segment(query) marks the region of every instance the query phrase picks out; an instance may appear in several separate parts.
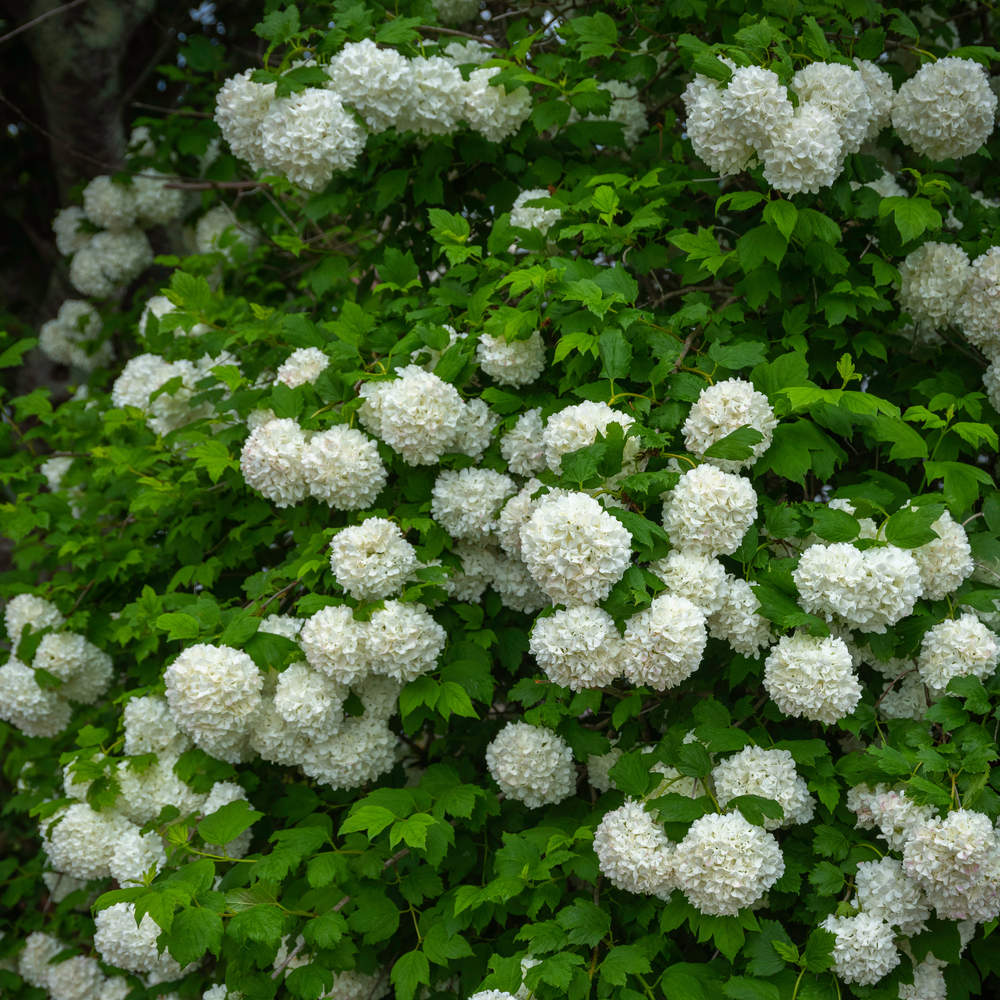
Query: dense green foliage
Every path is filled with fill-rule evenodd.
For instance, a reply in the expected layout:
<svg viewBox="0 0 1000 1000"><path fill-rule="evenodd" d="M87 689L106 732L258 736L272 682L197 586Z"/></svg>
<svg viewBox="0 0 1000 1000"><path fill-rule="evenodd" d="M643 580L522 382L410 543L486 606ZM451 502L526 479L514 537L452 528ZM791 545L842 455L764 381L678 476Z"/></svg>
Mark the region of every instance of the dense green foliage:
<svg viewBox="0 0 1000 1000"><path fill-rule="evenodd" d="M538 14L488 3L507 87L530 87L532 118L502 145L465 130L420 142L391 130L371 137L357 167L311 195L274 176L254 187L248 167L223 152L193 196L189 222L222 200L264 235L257 247L159 258L160 270L99 307L119 360L90 377L87 394L54 404L45 388L3 401L1 530L15 545L0 593L36 592L56 603L72 628L114 657L115 686L56 738L27 738L3 725L2 954L13 954L28 933L43 929L86 956L94 953L91 902L132 901L152 914L177 961L201 963L171 990L188 999L221 982L251 1000L318 1000L342 969L387 970L399 999L519 988L523 954L541 959L525 980L539 1000L752 998L893 997L913 976L909 958L877 986L843 986L829 970L832 936L816 927L851 897L855 865L886 853L876 830L857 829L845 793L860 782L903 787L915 802L1000 816L996 734L1000 679L959 678L919 722L879 712L883 680L869 662L916 657L927 629L963 610L996 611L1000 510L995 480L999 418L981 383L987 363L954 327L921 339L897 300L900 261L928 240L959 244L972 260L1000 241L1000 210L972 197L995 194L1000 139L962 160L931 164L886 130L817 195L779 196L755 168L721 182L695 158L678 122L691 74L725 75L715 55L774 69L785 83L806 61L889 54L883 66L899 86L924 61L957 50L995 67L998 24L986 7L954 14L953 4L671 2L581 5L553 29ZM238 464L249 411L269 408L312 432L357 419L359 385L443 348L434 373L503 418L480 466L506 472L498 437L531 407L547 415L586 399L632 415L645 463L608 487L623 503L613 514L632 535L634 562L602 605L621 626L664 589L645 565L668 554L660 497L693 464L680 430L701 389L731 376L752 381L780 418L770 449L749 469L760 514L724 567L751 582L775 633L830 634L825 620L800 608L792 574L804 540L857 541L869 516L884 540L908 550L934 539L930 527L946 509L967 530L979 571L944 600L925 600L886 633L856 633L863 693L855 712L832 726L784 716L762 688L763 663L711 638L697 673L665 693L625 683L575 693L550 682L527 653L532 616L507 609L489 588L479 603L450 600L441 581L460 566L453 541L429 513L437 473L476 464L464 454L414 468L380 443L390 481L370 510L344 514L314 499L279 509L246 486ZM425 603L449 636L439 668L404 687L394 723L402 749L392 771L362 788L341 792L265 761L230 765L189 750L177 772L198 791L234 779L249 796L200 823L166 812L155 824L172 850L170 866L146 886L113 887L105 880L49 905L37 829L63 805L62 768L93 782L86 798L95 810L115 805L124 701L163 690L163 668L193 642L235 646L272 673L303 657L295 642L257 631L263 615L307 616L348 599L331 574L327 548L336 531L374 514L396 520L427 567L400 599ZM656 787L655 762L703 779L721 757L750 745L789 749L818 803L814 822L779 831L786 869L761 911L707 917L676 892L670 901L618 891L601 877L591 840L603 813ZM281 5L270 0L259 33L268 43L265 65L293 91L305 85L284 71L308 47L324 61L346 42L371 38L417 56L442 38L430 3ZM583 769L618 737L617 789L600 794L582 776L577 796L535 811L497 793L484 752L506 722L523 719L558 731ZM136 408L113 409L108 394L122 361L145 352L188 360L232 354L206 374L192 403L210 402L216 414L157 437ZM933 919L911 950L947 962L948 996L994 995L1000 964L993 920L962 953L955 922ZM157 155L128 163L196 179L199 158L219 131L210 119L178 114L151 120ZM502 387L476 369L479 334L525 339L538 329L548 345L545 374L527 387ZM598 490L622 470L623 437L610 433L539 476L549 487ZM178 76L192 85L185 107L212 111L216 89L244 56L194 38ZM649 131L629 150L599 81L633 82L649 112ZM563 217L546 235L512 227L509 212L521 189L546 188ZM332 362L314 386L258 382L300 347L320 347ZM708 798L661 801L659 817L674 842L713 804ZM303 935L311 958L282 981L270 969L283 937ZM252 853L235 862L204 846L225 843L253 823ZM52 452L75 459L58 492L49 489L39 466ZM177 312L136 328L146 299L162 290ZM883 198L870 187L889 162L909 196ZM758 439L752 432L727 438L716 457L743 459ZM32 342L13 335L1 343L0 366L14 367ZM4 992L31 1000L43 994L2 970ZM14 654L30 663L41 634L28 633ZM165 991L130 977L134 1000ZM855 514L826 507L830 496L851 499ZM469 335L449 348L445 324ZM760 823L760 803L746 802L744 816ZM481 21L458 27L481 37Z"/></svg>

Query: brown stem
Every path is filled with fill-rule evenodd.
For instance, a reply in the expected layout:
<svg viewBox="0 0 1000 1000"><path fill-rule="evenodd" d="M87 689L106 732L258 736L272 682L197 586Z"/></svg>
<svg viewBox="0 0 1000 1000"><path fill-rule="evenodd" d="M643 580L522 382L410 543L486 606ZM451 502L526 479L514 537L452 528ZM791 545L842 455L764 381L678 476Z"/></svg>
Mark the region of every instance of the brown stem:
<svg viewBox="0 0 1000 1000"><path fill-rule="evenodd" d="M467 38L474 40L486 45L496 48L501 48L500 44L484 37L457 30L428 25L419 25L416 30L434 32L442 34Z"/></svg>

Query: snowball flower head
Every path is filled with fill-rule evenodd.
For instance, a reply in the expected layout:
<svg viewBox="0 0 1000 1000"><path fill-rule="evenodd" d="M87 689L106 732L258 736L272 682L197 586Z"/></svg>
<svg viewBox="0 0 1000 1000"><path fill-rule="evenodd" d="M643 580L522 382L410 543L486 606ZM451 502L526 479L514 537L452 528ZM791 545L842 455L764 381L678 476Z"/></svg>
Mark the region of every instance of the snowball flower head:
<svg viewBox="0 0 1000 1000"><path fill-rule="evenodd" d="M627 430L634 422L631 416L612 410L606 403L586 402L568 407L550 416L543 432L543 441L546 462L552 472L561 473L561 459L563 455L593 444L599 434L606 435L608 426L613 422L620 424L623 430ZM640 446L639 439L632 437L626 439L622 467L627 468L633 465Z"/></svg>
<svg viewBox="0 0 1000 1000"><path fill-rule="evenodd" d="M87 880L110 877L110 865L116 846L131 824L114 810L98 812L85 803L75 803L56 815L56 823L47 834L53 818L42 821L42 846L54 869L80 879Z"/></svg>
<svg viewBox="0 0 1000 1000"><path fill-rule="evenodd" d="M836 118L829 110L816 104L805 102L796 107L791 124L762 151L764 166L763 176L776 190L786 193L817 193L821 188L831 185L839 175L844 156L842 139Z"/></svg>
<svg viewBox="0 0 1000 1000"><path fill-rule="evenodd" d="M65 619L53 603L35 595L29 594L19 594L9 599L4 610L4 619L8 638L15 651L21 640L25 626L30 625L32 631L38 632L47 627L57 628L64 624Z"/></svg>
<svg viewBox="0 0 1000 1000"><path fill-rule="evenodd" d="M882 632L912 612L915 603L923 591L918 565L910 551L891 546L867 549L862 553L850 543L836 543L828 546L814 545L805 551L792 575L800 595L799 605L808 612L824 615L827 621L841 621L863 632Z"/></svg>
<svg viewBox="0 0 1000 1000"><path fill-rule="evenodd" d="M353 106L364 118L371 133L379 133L394 125L403 108L412 98L412 82L407 59L393 48L379 49L371 39L366 38L359 42L348 43L332 60L328 68L332 88L346 104Z"/></svg>
<svg viewBox="0 0 1000 1000"><path fill-rule="evenodd" d="M530 635L529 650L552 682L577 691L613 683L622 673L622 656L624 648L612 617L601 608L582 606L558 611L548 617L536 619Z"/></svg>
<svg viewBox="0 0 1000 1000"><path fill-rule="evenodd" d="M893 104L892 123L902 140L920 153L935 161L958 158L974 153L986 140L993 130L998 101L990 86L986 72L976 61L954 57L946 57L926 64L900 87Z"/></svg>
<svg viewBox="0 0 1000 1000"><path fill-rule="evenodd" d="M165 979L177 978L182 970L167 950L159 954L156 939L162 931L148 913L144 914L140 924L136 925L134 904L124 902L115 904L100 911L95 916L96 929L93 944L106 964L132 972L148 973L153 971L173 974L164 976Z"/></svg>
<svg viewBox="0 0 1000 1000"><path fill-rule="evenodd" d="M690 903L703 913L711 915L734 915L743 907L753 904L783 875L785 866L781 851L773 835L762 828L751 824L740 813L707 815L695 820L673 855L677 882Z"/></svg>
<svg viewBox="0 0 1000 1000"><path fill-rule="evenodd" d="M212 208L198 220L195 231L195 242L198 253L203 254L221 253L230 261L233 256L229 239L223 240L232 230L233 240L252 250L258 242L259 232L256 228L240 222L233 213L229 206L223 204ZM223 241L226 245L220 246Z"/></svg>
<svg viewBox="0 0 1000 1000"><path fill-rule="evenodd" d="M378 600L402 589L408 577L417 566L416 552L411 544L406 541L398 525L386 519L373 517L360 524L343 529L331 540L331 567L338 584L359 600Z"/></svg>
<svg viewBox="0 0 1000 1000"><path fill-rule="evenodd" d="M70 958L51 966L48 972L47 987L51 1000L99 1000L101 987L105 978L96 959L77 954Z"/></svg>
<svg viewBox="0 0 1000 1000"><path fill-rule="evenodd" d="M102 323L97 310L87 302L80 300L66 300L61 306L56 317L41 325L39 336L39 347L52 361L69 366L75 366L88 373L109 363L115 354L109 340L92 349L102 330Z"/></svg>
<svg viewBox="0 0 1000 1000"><path fill-rule="evenodd" d="M369 382L361 387L360 394L365 399L358 412L360 420L370 432L380 438L412 465L429 465L437 463L443 454L454 448L465 412L463 401L454 387L416 365L410 365L399 370L397 379L377 383Z"/></svg>
<svg viewBox="0 0 1000 1000"><path fill-rule="evenodd" d="M462 602L475 602L480 600L484 591L492 580L496 561L496 551L490 547L463 542L457 542L451 552L461 560L461 570L455 573L443 584L449 595Z"/></svg>
<svg viewBox="0 0 1000 1000"><path fill-rule="evenodd" d="M70 206L57 213L53 220L52 227L55 234L57 248L60 254L69 256L88 244L92 237L92 233L81 231L80 224L85 218L83 209L77 206Z"/></svg>
<svg viewBox="0 0 1000 1000"><path fill-rule="evenodd" d="M235 157L247 160L256 171L264 167L261 126L275 99L276 83L258 84L251 80L252 70L248 70L225 81L216 98L215 120Z"/></svg>
<svg viewBox="0 0 1000 1000"><path fill-rule="evenodd" d="M212 756L234 763L241 762L247 745L245 738L261 699L262 677L257 667L246 653L224 645L216 647L205 644L196 644L185 649L164 673L166 696L175 724L192 738L196 745Z"/></svg>
<svg viewBox="0 0 1000 1000"><path fill-rule="evenodd" d="M763 434L762 440L753 446L752 453L747 459L739 460L708 458L707 462L727 472L735 472L754 464L769 447L777 421L765 395L755 390L751 384L740 379L734 378L717 382L712 386L702 390L682 429L687 450L701 457L714 444L739 428L747 426Z"/></svg>
<svg viewBox="0 0 1000 1000"><path fill-rule="evenodd" d="M724 112L725 93L715 81L698 73L682 95L687 114L685 128L696 154L712 170L721 175L737 174L756 161L755 150L743 125ZM735 64L723 56L721 60L735 70Z"/></svg>
<svg viewBox="0 0 1000 1000"><path fill-rule="evenodd" d="M957 245L932 242L924 244L908 255L899 267L901 282L899 298L901 308L910 314L915 322L925 329L938 330L957 321L961 301L973 273L967 253Z"/></svg>
<svg viewBox="0 0 1000 1000"><path fill-rule="evenodd" d="M87 244L75 253L70 268L70 280L74 287L83 294L97 297L107 297L140 275L153 261L153 252L145 233L139 227L119 230L109 230L96 234Z"/></svg>
<svg viewBox="0 0 1000 1000"><path fill-rule="evenodd" d="M387 482L387 472L379 455L377 445L361 431L343 424L339 424L312 436L302 453L301 464L303 479L311 495L338 510L358 510L370 507Z"/></svg>
<svg viewBox="0 0 1000 1000"><path fill-rule="evenodd" d="M306 444L306 436L293 418L283 418L269 421L253 430L241 450L240 468L247 485L257 490L281 509L302 502L308 491L303 461Z"/></svg>
<svg viewBox="0 0 1000 1000"><path fill-rule="evenodd" d="M508 724L487 747L486 762L491 774L506 795L524 803L530 808L557 803L573 794L576 786L576 774L571 750L564 740L550 729L521 722Z"/></svg>
<svg viewBox="0 0 1000 1000"><path fill-rule="evenodd" d="M854 57L854 62L864 83L872 108L871 120L866 138L873 139L890 124L895 94L892 77L872 62Z"/></svg>
<svg viewBox="0 0 1000 1000"><path fill-rule="evenodd" d="M294 184L313 192L322 191L335 173L351 170L365 146L366 135L349 111L344 108L339 97L333 91L310 88L285 98L275 100L260 125L261 144L260 150L266 169L283 174Z"/></svg>
<svg viewBox="0 0 1000 1000"><path fill-rule="evenodd" d="M717 559L695 552L674 549L664 558L650 564L648 569L664 583L671 594L688 599L707 616L720 611L724 605L727 586L725 569Z"/></svg>
<svg viewBox="0 0 1000 1000"><path fill-rule="evenodd" d="M725 640L739 654L756 659L760 657L761 648L769 645L774 640L769 621L760 614L760 604L750 583L732 575L727 575L724 587L721 592L722 606L719 610L709 615L707 621L709 633L712 637Z"/></svg>
<svg viewBox="0 0 1000 1000"><path fill-rule="evenodd" d="M916 561L920 574L924 597L930 600L941 600L958 588L973 571L974 565L971 547L964 526L954 521L949 511L944 511L939 519L930 526L939 537L910 551Z"/></svg>
<svg viewBox="0 0 1000 1000"><path fill-rule="evenodd" d="M135 175L132 183L138 224L144 228L167 224L176 219L183 213L185 197L183 190L166 186L171 179L155 170L146 169L140 174Z"/></svg>
<svg viewBox="0 0 1000 1000"><path fill-rule="evenodd" d="M1000 844L990 819L981 813L965 809L951 811L945 819L931 818L915 828L903 848L903 868L909 876L917 881L942 919L986 921L996 918L1000 912Z"/></svg>
<svg viewBox="0 0 1000 1000"><path fill-rule="evenodd" d="M901 861L887 856L877 861L865 862L858 865L855 881L858 901L863 911L878 919L899 928L903 935L910 937L926 929L925 922L930 917L930 910L925 895L917 884L905 874Z"/></svg>
<svg viewBox="0 0 1000 1000"><path fill-rule="evenodd" d="M972 264L971 273L964 296L957 307L958 320L968 340L991 358L1000 355L1000 287L1000 247L992 247L989 251L976 259Z"/></svg>
<svg viewBox="0 0 1000 1000"><path fill-rule="evenodd" d="M496 517L504 500L517 490L515 483L508 477L491 469L467 468L460 471L446 470L439 473L432 490L431 514L452 537L485 544L495 539Z"/></svg>
<svg viewBox="0 0 1000 1000"><path fill-rule="evenodd" d="M852 713L861 697L861 686L853 672L853 659L843 639L832 637L821 638L802 633L781 637L765 662L764 686L780 710L788 715L831 724Z"/></svg>
<svg viewBox="0 0 1000 1000"><path fill-rule="evenodd" d="M365 650L365 632L364 623L355 621L350 608L345 606L335 606L322 609L304 623L298 640L310 665L340 683L350 684L361 679L368 673L369 663Z"/></svg>
<svg viewBox="0 0 1000 1000"><path fill-rule="evenodd" d="M627 621L624 636L625 656L623 664L625 676L636 685L647 685L658 691L672 688L691 675L699 666L707 639L704 614L688 599L670 594L664 594L654 599L645 611L633 616Z"/></svg>
<svg viewBox="0 0 1000 1000"><path fill-rule="evenodd" d="M104 229L124 229L135 225L137 208L133 185L115 182L110 176L102 175L91 180L84 189L83 194L84 205L83 210L84 215L89 222Z"/></svg>
<svg viewBox="0 0 1000 1000"><path fill-rule="evenodd" d="M44 635L37 649L32 665L34 669L44 669L62 681L58 696L84 704L93 704L109 685L112 674L112 660L109 656L82 636L75 633L64 632Z"/></svg>
<svg viewBox="0 0 1000 1000"><path fill-rule="evenodd" d="M651 894L667 900L675 884L673 866L674 845L641 802L626 797L625 804L605 814L594 834L594 848L598 858L600 870L616 887L637 894Z"/></svg>
<svg viewBox="0 0 1000 1000"><path fill-rule="evenodd" d="M850 66L838 63L812 62L797 72L792 79L791 86L803 104L822 109L833 117L841 142L841 157L858 152L862 142L866 139L876 113L863 74Z"/></svg>
<svg viewBox="0 0 1000 1000"><path fill-rule="evenodd" d="M62 731L69 722L72 713L70 705L55 692L44 689L37 683L34 670L12 656L0 669L0 717L15 726L26 736L53 736Z"/></svg>
<svg viewBox="0 0 1000 1000"><path fill-rule="evenodd" d="M521 531L522 557L536 583L554 602L568 605L596 603L605 599L631 562L631 536L621 523L602 508L598 501L583 493L574 493L556 499L537 508Z"/></svg>
<svg viewBox="0 0 1000 1000"><path fill-rule="evenodd" d="M455 130L458 122L464 115L465 98L471 87L463 81L461 73L452 65L451 61L438 56L412 58L409 63L411 85L406 100L396 117L395 124L398 132L412 131L424 136L445 135Z"/></svg>
<svg viewBox="0 0 1000 1000"><path fill-rule="evenodd" d="M527 340L518 340L508 343L503 336L494 337L487 333L480 335L477 351L477 359L483 371L502 385L525 385L535 381L541 374L544 368L544 348L539 331L535 330Z"/></svg>
<svg viewBox="0 0 1000 1000"><path fill-rule="evenodd" d="M305 384L315 384L320 375L329 366L329 358L323 351L315 347L296 349L278 369L275 378L275 382L282 383L292 388Z"/></svg>
<svg viewBox="0 0 1000 1000"><path fill-rule="evenodd" d="M541 415L541 408L533 408L520 415L512 429L502 436L500 443L501 454L507 462L510 471L523 476L532 476L545 469L543 426Z"/></svg>
<svg viewBox="0 0 1000 1000"><path fill-rule="evenodd" d="M890 925L870 913L863 912L851 917L838 917L831 914L824 919L820 926L836 935L836 941L833 948L834 972L847 983L875 984L899 964L900 956L894 944L894 934Z"/></svg>
<svg viewBox="0 0 1000 1000"><path fill-rule="evenodd" d="M789 751L777 749L769 750L749 746L716 766L712 773L719 805L725 807L731 799L744 795L755 795L775 801L782 806L785 815L781 819L764 817L764 828L770 830L809 822L813 818L815 803L808 791L806 783L796 770L794 761Z"/></svg>
<svg viewBox="0 0 1000 1000"><path fill-rule="evenodd" d="M930 689L933 698L943 697L951 678L970 676L984 679L994 673L998 660L998 648L995 634L977 619L976 614L965 614L957 619L946 619L925 633L917 663L920 678Z"/></svg>
<svg viewBox="0 0 1000 1000"><path fill-rule="evenodd" d="M370 658L371 670L375 673L406 683L434 668L446 642L446 633L427 612L423 605L390 600L385 602L385 607L372 615L365 638L366 655Z"/></svg>
<svg viewBox="0 0 1000 1000"><path fill-rule="evenodd" d="M744 534L757 517L757 496L748 480L706 464L695 467L683 475L675 488L668 494L663 510L663 523L674 547L711 556L732 553L738 548Z"/></svg>
<svg viewBox="0 0 1000 1000"><path fill-rule="evenodd" d="M520 192L514 202L510 214L510 224L516 227L527 229L536 229L544 236L552 226L561 219L561 209L530 206L526 203L550 198L550 192L546 189L529 189Z"/></svg>
<svg viewBox="0 0 1000 1000"><path fill-rule="evenodd" d="M758 149L768 147L774 137L783 133L789 127L795 111L787 96L786 88L780 84L779 77L772 71L752 66L736 68L726 89L722 94L721 105L722 112L735 128L740 129L747 143Z"/></svg>
<svg viewBox="0 0 1000 1000"><path fill-rule="evenodd" d="M531 113L532 102L526 86L518 87L508 93L505 85L490 86L490 80L501 71L498 67L473 70L465 87L465 97L462 115L472 129L484 136L488 141L498 143L515 134Z"/></svg>
<svg viewBox="0 0 1000 1000"><path fill-rule="evenodd" d="M28 935L25 941L25 946L17 956L17 970L23 979L35 988L46 989L51 968L48 962L64 949L63 943L50 935L37 931Z"/></svg>

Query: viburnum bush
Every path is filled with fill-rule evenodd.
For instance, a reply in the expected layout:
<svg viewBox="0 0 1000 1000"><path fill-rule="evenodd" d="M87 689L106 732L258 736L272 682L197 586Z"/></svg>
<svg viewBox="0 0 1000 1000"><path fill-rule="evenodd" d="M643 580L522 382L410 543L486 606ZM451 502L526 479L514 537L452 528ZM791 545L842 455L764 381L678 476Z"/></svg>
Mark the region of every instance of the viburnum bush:
<svg viewBox="0 0 1000 1000"><path fill-rule="evenodd" d="M661 4L445 2L265 2L257 51L193 40L168 76L186 87L178 112L134 121L126 171L92 179L52 222L77 297L38 331L39 348L74 372L75 394L56 401L44 387L3 401L3 527L14 561L1 580L8 659L0 669L4 770L1 987L24 1000L380 1000L530 1000L802 1000L991 997L1000 990L1000 755L1000 492L996 488L1000 399L1000 202L994 197L1000 24L986 5L676 1ZM9 334L0 366L16 367L35 339Z"/></svg>

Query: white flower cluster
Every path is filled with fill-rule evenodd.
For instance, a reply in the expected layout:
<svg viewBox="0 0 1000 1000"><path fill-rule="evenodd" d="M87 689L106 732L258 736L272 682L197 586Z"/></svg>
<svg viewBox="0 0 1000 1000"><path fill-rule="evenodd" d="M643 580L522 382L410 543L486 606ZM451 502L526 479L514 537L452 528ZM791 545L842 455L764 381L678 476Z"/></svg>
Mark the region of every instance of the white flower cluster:
<svg viewBox="0 0 1000 1000"><path fill-rule="evenodd" d="M915 602L922 596L924 590L919 566L911 551L892 546L875 547L860 551L847 542L828 545L814 545L804 552L793 575L800 596L799 603L805 611L822 615L827 621L845 624L862 632L884 633L886 629L912 613Z"/></svg>
<svg viewBox="0 0 1000 1000"><path fill-rule="evenodd" d="M26 625L35 633L47 628L60 628L65 620L54 604L33 595L23 594L11 598L4 611L5 623L13 654L0 669L0 718L12 724L28 736L54 736L66 729L72 714L71 702L93 704L107 689L112 679L112 659L81 635L71 632L51 632L43 636L29 666L15 656ZM42 686L37 671L43 671L53 679Z"/></svg>
<svg viewBox="0 0 1000 1000"><path fill-rule="evenodd" d="M858 902L862 911L899 929L900 933L908 937L915 935L926 929L926 921L930 916L930 908L926 896L917 883L908 877L900 861L887 855L878 861L865 862L858 865L855 881Z"/></svg>
<svg viewBox="0 0 1000 1000"><path fill-rule="evenodd" d="M571 749L563 739L550 729L521 722L508 724L487 747L486 762L491 774L504 794L533 808L559 802L575 793L577 777Z"/></svg>
<svg viewBox="0 0 1000 1000"><path fill-rule="evenodd" d="M225 356L216 358L205 355L198 361L180 360L172 362L165 361L161 356L147 353L136 356L127 363L112 387L111 402L115 408L135 407L144 411L147 425L158 435L165 435L196 420L214 417L213 404L207 401L192 406L191 399L198 392L197 383L210 375L210 367L225 363ZM172 391L166 391L151 399L156 391L175 379L181 379L180 385Z"/></svg>
<svg viewBox="0 0 1000 1000"><path fill-rule="evenodd" d="M516 340L508 343L502 336L495 337L487 333L480 335L477 351L477 359L482 370L502 385L520 386L534 382L541 374L545 365L544 346L539 331L535 330L527 340Z"/></svg>
<svg viewBox="0 0 1000 1000"><path fill-rule="evenodd" d="M777 749L768 750L750 746L717 765L712 772L718 804L724 808L731 799L744 795L755 795L776 801L785 811L782 819L764 817L764 828L770 830L810 822L814 815L815 801L809 793L805 780L796 772L794 761L789 751Z"/></svg>
<svg viewBox="0 0 1000 1000"><path fill-rule="evenodd" d="M164 843L155 830L142 835L141 828L155 821L165 807L174 806L183 815L207 816L230 802L247 799L244 790L231 782L216 782L208 794L197 794L173 772L178 757L163 753L155 763L140 770L132 769L130 757L113 762L112 767L121 789L113 808L96 811L84 801L91 781L75 782L69 774L64 779L65 795L78 800L41 822L42 846L53 869L72 878L83 880L114 878L122 885L141 878L151 867L162 868L167 860ZM251 837L250 830L223 847L229 857L240 858L247 852Z"/></svg>
<svg viewBox="0 0 1000 1000"><path fill-rule="evenodd" d="M537 229L542 235L546 235L551 227L561 219L562 214L560 208L548 208L532 206L529 202L550 198L550 192L545 189L528 189L520 192L514 202L510 214L510 222L512 226L527 229Z"/></svg>
<svg viewBox="0 0 1000 1000"><path fill-rule="evenodd" d="M750 383L735 378L718 382L702 390L682 428L686 449L701 458L711 446L742 427L748 427L761 433L762 439L752 447L752 454L745 459L706 458L707 462L727 472L733 473L754 464L770 446L777 421L765 395L755 390Z"/></svg>
<svg viewBox="0 0 1000 1000"><path fill-rule="evenodd" d="M956 677L972 676L984 679L994 673L998 662L998 649L996 635L972 614L966 614L956 619L946 619L925 633L917 663L920 680L929 687L932 698L939 698L944 695L949 681Z"/></svg>
<svg viewBox="0 0 1000 1000"><path fill-rule="evenodd" d="M415 548L405 540L399 526L383 518L373 517L365 520L362 524L345 528L335 535L331 543L331 566L337 583L358 600L376 600L387 597L401 589L418 565Z"/></svg>
<svg viewBox="0 0 1000 1000"><path fill-rule="evenodd" d="M853 659L843 639L833 636L821 638L802 633L782 636L772 649L765 662L764 685L770 696L781 711L789 715L831 724L853 712L861 697L861 686L853 670Z"/></svg>
<svg viewBox="0 0 1000 1000"><path fill-rule="evenodd" d="M645 106L639 98L637 88L625 82L613 80L598 82L597 88L611 94L612 101L607 115L589 114L583 120L575 108L571 108L570 114L567 120L567 126L582 121L605 121L622 125L624 145L629 149L634 148L648 128L647 114Z"/></svg>
<svg viewBox="0 0 1000 1000"><path fill-rule="evenodd" d="M820 923L822 928L835 934L836 938L833 951L834 971L845 982L866 985L876 983L899 964L900 956L894 942L894 934L890 925L867 911L854 916L846 917L828 916Z"/></svg>
<svg viewBox="0 0 1000 1000"><path fill-rule="evenodd" d="M24 947L17 956L16 964L13 969L30 985L44 991L51 1000L123 1000L133 988L124 976L105 976L99 967L97 959L76 955L55 964L49 964L60 953L69 949L69 945L50 935L36 931L27 936Z"/></svg>
<svg viewBox="0 0 1000 1000"><path fill-rule="evenodd" d="M666 496L663 511L663 524L673 545L680 550L709 556L728 555L734 553L757 514L757 496L748 480L704 463L685 473L675 488Z"/></svg>
<svg viewBox="0 0 1000 1000"><path fill-rule="evenodd" d="M777 842L771 833L751 824L739 813L705 815L694 822L683 839L676 846L667 838L662 828L639 802L627 798L624 805L605 814L595 833L594 844L601 872L616 886L634 893L651 894L666 900L674 887L680 888L690 903L703 913L711 915L735 915L741 908L755 904L784 873L784 860Z"/></svg>
<svg viewBox="0 0 1000 1000"><path fill-rule="evenodd" d="M103 297L109 296L135 278L153 262L153 252L144 229L169 223L180 217L185 205L184 191L166 186L171 180L154 170L145 170L123 183L105 175L94 178L83 191L83 207L73 206L58 213L53 221L58 252L71 257L70 281L82 294Z"/></svg>
<svg viewBox="0 0 1000 1000"><path fill-rule="evenodd" d="M361 431L344 425L336 425L322 432L304 432L293 418L268 419L253 428L242 449L239 467L247 484L281 508L301 503L309 494L338 510L355 510L369 508L387 482L387 472L378 453L377 445Z"/></svg>
<svg viewBox="0 0 1000 1000"><path fill-rule="evenodd" d="M991 91L985 71L975 61L951 57L926 64L894 94L891 77L871 62L855 59L856 69L840 63L812 62L794 74L789 86L799 101L795 108L775 72L755 66L741 67L722 57L733 73L727 87L698 73L683 95L687 115L686 129L697 155L712 169L722 174L736 173L762 160L765 178L777 191L814 193L837 180L847 155L858 152L863 142L874 138L891 122L904 142L935 160L962 157L977 150L993 130L997 99Z"/></svg>
<svg viewBox="0 0 1000 1000"><path fill-rule="evenodd" d="M454 132L462 121L494 143L514 134L531 112L531 99L523 86L508 94L503 84L492 88L490 80L500 68L477 69L464 81L453 55L406 58L392 48L378 48L371 39L346 45L327 66L329 81L324 88L312 88L278 99L274 83L255 83L249 70L227 80L218 94L215 119L235 155L248 161L254 169L286 176L291 182L311 191L322 191L336 173L352 169L364 149L368 133L376 134L394 126L400 133L411 130L421 136L446 135ZM352 109L364 119L368 132L356 122Z"/></svg>
<svg viewBox="0 0 1000 1000"><path fill-rule="evenodd" d="M102 328L100 316L95 308L83 300L66 300L62 304L56 317L43 324L39 333L39 347L51 360L64 365L76 367L88 374L100 367L108 365L115 355L112 346L107 340L97 344Z"/></svg>

